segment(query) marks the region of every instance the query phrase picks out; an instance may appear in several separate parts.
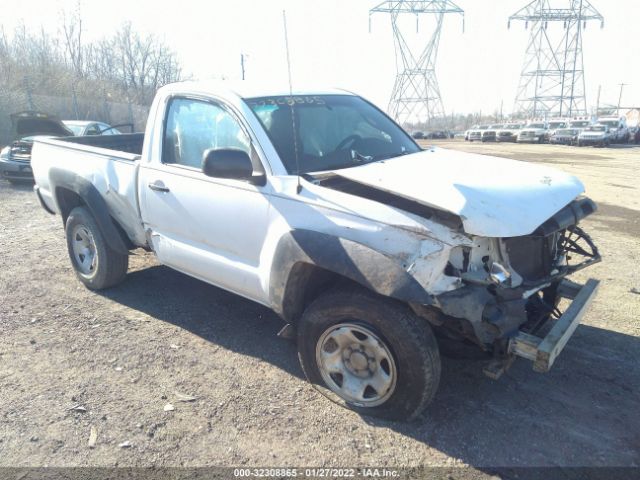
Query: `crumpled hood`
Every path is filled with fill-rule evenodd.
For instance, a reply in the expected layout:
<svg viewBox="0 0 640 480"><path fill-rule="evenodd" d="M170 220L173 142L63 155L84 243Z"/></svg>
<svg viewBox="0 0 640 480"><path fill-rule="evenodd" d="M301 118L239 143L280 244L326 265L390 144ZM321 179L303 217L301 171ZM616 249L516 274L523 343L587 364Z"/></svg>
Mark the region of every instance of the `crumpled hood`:
<svg viewBox="0 0 640 480"><path fill-rule="evenodd" d="M460 215L466 233L488 237L509 237L527 235L585 191L583 184L575 177L558 170L520 161L443 149L434 149L375 163L334 171L336 175L433 207Z"/></svg>

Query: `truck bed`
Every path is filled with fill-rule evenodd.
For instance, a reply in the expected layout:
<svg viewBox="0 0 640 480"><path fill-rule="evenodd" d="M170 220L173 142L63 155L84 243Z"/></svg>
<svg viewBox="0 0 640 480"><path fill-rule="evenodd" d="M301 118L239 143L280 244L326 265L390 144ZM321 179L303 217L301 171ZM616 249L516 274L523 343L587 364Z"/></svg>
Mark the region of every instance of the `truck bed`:
<svg viewBox="0 0 640 480"><path fill-rule="evenodd" d="M42 200L51 211L58 211L55 196L60 183L60 175L83 179L94 186L105 201L111 216L125 232L134 245L144 246L147 242L140 218L137 194L137 182L139 161L143 147L144 133L131 134L50 138L41 137L34 140L31 162L39 194Z"/></svg>

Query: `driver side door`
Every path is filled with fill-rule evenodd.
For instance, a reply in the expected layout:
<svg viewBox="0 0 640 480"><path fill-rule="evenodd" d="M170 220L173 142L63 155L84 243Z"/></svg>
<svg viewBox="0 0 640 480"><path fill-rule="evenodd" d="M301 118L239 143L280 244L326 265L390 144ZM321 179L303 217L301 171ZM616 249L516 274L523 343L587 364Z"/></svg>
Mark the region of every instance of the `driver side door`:
<svg viewBox="0 0 640 480"><path fill-rule="evenodd" d="M163 134L162 160L142 165L140 171L141 214L145 228L150 230L153 248L160 262L190 275L262 303L267 302L267 296L261 285L259 271L260 255L267 231L269 203L269 184L262 186L243 181L208 177L202 171L203 152L212 148L235 148L244 150L251 155L252 147L248 131L225 105L200 98L173 97L168 104Z"/></svg>

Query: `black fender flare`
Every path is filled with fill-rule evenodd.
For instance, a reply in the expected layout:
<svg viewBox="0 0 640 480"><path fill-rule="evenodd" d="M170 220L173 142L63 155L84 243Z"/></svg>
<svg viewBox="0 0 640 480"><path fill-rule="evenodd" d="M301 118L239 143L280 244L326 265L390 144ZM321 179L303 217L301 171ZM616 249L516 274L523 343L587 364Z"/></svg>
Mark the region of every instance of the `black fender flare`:
<svg viewBox="0 0 640 480"><path fill-rule="evenodd" d="M66 189L75 193L79 196L90 211L110 247L115 251L122 254L128 254L128 249L110 214L105 201L94 185L86 179L72 172L55 167L50 170L49 178L51 187L58 210L62 213L63 209L59 191L61 189Z"/></svg>
<svg viewBox="0 0 640 480"><path fill-rule="evenodd" d="M300 312L300 306L291 301L291 297L297 297L304 285L306 278L296 274L298 265L316 266L323 270L349 279L378 294L405 302L424 304L433 304L433 298L405 269L401 260L381 253L366 245L347 239L309 230L295 229L282 236L277 245L271 268L269 289L272 306L275 312L288 322L294 321Z"/></svg>

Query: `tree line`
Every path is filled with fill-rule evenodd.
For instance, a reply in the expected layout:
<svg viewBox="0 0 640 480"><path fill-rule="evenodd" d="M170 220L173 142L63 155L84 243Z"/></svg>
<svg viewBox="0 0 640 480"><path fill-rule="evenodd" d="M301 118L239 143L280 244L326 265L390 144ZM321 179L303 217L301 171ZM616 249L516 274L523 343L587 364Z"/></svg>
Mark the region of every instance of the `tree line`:
<svg viewBox="0 0 640 480"><path fill-rule="evenodd" d="M130 23L126 23L109 36L93 42L86 41L81 17L79 11L73 14L61 13L61 25L58 32L50 33L41 28L37 31L30 31L23 24L10 33L0 26L0 91L27 91L31 94L83 97L88 98L96 97L104 100L149 105L158 87L183 79L182 69L177 55L165 42L153 35L143 35L137 32Z"/></svg>

